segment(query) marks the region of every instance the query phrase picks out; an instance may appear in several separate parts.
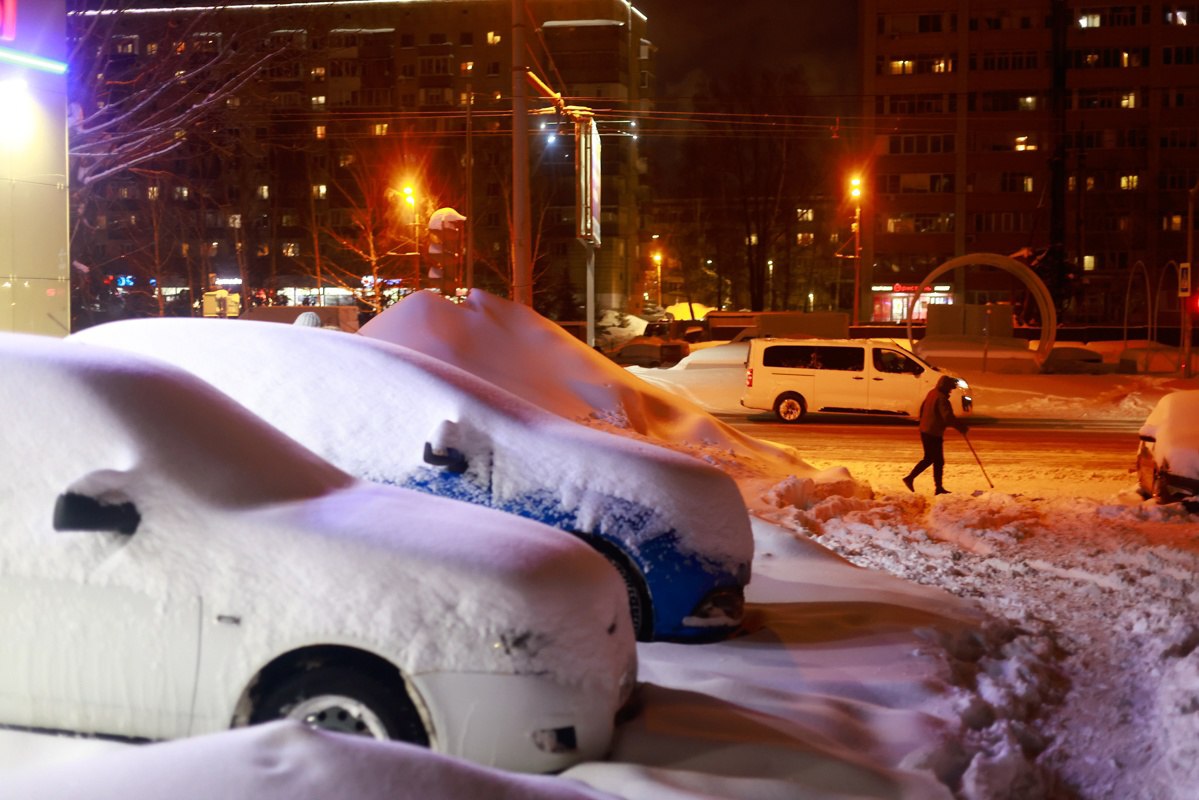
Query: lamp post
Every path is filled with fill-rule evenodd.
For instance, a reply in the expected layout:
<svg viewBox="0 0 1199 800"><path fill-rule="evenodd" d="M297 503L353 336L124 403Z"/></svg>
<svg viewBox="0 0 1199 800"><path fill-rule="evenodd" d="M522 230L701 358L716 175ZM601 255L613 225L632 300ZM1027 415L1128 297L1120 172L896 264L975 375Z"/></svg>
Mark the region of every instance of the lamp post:
<svg viewBox="0 0 1199 800"><path fill-rule="evenodd" d="M411 209L413 230L415 262L415 284L418 289L421 282L421 258L419 228L419 217L416 206L416 198L413 187L409 185L405 185L402 189L404 201Z"/></svg>
<svg viewBox="0 0 1199 800"><path fill-rule="evenodd" d="M662 256L661 252L655 252L652 257L656 267L657 302L657 306L662 309Z"/></svg>
<svg viewBox="0 0 1199 800"><path fill-rule="evenodd" d="M1191 357L1191 315L1190 306L1192 289L1188 289L1188 294L1181 299L1181 318L1180 323L1182 374L1184 378L1192 378ZM1199 192L1199 180L1189 191L1188 202L1186 248L1186 257L1189 271L1188 278L1191 287L1194 283L1193 277L1195 268L1194 255L1194 214L1196 197Z"/></svg>
<svg viewBox="0 0 1199 800"><path fill-rule="evenodd" d="M857 326L860 322L861 294L861 259L860 236L861 198L862 191L861 180L860 176L855 175L850 178L850 196L854 202L855 211L853 224L854 246L854 291L852 301L853 305L852 318L852 325Z"/></svg>

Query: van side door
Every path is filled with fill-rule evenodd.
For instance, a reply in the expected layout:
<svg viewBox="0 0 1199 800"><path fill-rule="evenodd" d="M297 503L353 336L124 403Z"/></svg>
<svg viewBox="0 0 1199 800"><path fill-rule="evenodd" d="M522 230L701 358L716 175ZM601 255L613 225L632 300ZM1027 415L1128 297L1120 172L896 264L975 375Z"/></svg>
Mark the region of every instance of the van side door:
<svg viewBox="0 0 1199 800"><path fill-rule="evenodd" d="M872 349L870 387L869 391L871 409L878 412L904 414L916 417L921 402L928 388L923 377L926 368L897 349L875 345Z"/></svg>
<svg viewBox="0 0 1199 800"><path fill-rule="evenodd" d="M818 364L815 374L815 401L811 406L812 411L844 411L859 412L869 409L865 347L857 345L817 345L812 348Z"/></svg>

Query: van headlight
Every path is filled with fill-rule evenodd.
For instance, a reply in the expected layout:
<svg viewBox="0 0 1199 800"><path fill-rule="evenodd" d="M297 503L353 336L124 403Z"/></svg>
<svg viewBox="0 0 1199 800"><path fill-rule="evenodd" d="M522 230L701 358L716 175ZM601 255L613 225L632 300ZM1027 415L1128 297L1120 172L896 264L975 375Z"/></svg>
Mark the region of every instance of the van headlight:
<svg viewBox="0 0 1199 800"><path fill-rule="evenodd" d="M959 378L957 381L957 387L964 391L969 391L969 386L968 382L964 379Z"/></svg>

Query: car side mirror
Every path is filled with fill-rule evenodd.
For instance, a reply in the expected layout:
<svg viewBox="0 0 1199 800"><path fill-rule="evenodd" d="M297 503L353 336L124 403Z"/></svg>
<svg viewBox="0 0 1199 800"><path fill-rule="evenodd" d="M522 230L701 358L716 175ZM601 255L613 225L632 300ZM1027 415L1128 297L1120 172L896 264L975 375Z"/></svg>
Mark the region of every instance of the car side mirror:
<svg viewBox="0 0 1199 800"><path fill-rule="evenodd" d="M53 528L58 531L112 531L127 535L134 534L140 523L140 514L133 502L125 502L117 504L105 504L93 497L73 492L67 492L58 496L53 513Z"/></svg>
<svg viewBox="0 0 1199 800"><path fill-rule="evenodd" d="M430 465L445 467L448 472L458 474L465 472L468 466L466 458L462 452L452 447L446 447L443 452L435 452L431 443L425 442L423 460Z"/></svg>

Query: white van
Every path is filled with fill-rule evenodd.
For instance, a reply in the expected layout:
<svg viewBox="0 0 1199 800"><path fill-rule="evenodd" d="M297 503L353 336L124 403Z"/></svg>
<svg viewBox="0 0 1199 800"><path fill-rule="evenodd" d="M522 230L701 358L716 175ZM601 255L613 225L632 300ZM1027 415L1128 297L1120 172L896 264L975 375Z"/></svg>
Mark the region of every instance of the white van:
<svg viewBox="0 0 1199 800"><path fill-rule="evenodd" d="M746 389L740 401L745 408L773 411L782 422L798 422L808 411L870 414L918 418L920 406L927 393L944 374L905 349L889 341L870 340L786 339L765 338L750 340L746 366ZM955 412L965 414L972 410L972 402L967 383L959 378L960 392L951 394Z"/></svg>

